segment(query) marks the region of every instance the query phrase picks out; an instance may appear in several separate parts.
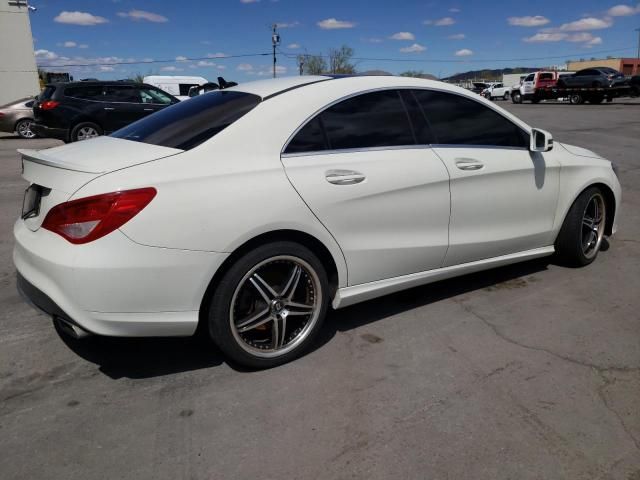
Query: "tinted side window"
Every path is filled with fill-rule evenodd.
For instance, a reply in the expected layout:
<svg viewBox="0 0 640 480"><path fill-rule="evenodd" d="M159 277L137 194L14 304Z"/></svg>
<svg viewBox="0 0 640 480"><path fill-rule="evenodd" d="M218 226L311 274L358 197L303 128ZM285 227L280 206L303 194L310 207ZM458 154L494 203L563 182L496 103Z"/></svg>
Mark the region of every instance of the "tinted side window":
<svg viewBox="0 0 640 480"><path fill-rule="evenodd" d="M141 103L139 90L137 87L129 85L120 85L118 86L106 86L103 100L109 102L132 103Z"/></svg>
<svg viewBox="0 0 640 480"><path fill-rule="evenodd" d="M71 87L65 88L64 92L65 96L89 100L102 100L103 94L103 89L102 85L94 85L92 86L81 86Z"/></svg>
<svg viewBox="0 0 640 480"><path fill-rule="evenodd" d="M534 80L535 76L535 74L531 74L527 76L524 81L529 82Z"/></svg>
<svg viewBox="0 0 640 480"><path fill-rule="evenodd" d="M434 133L436 143L441 144L464 145L481 145L505 147L528 147L528 135L516 125L495 111L473 100L458 95L433 91L421 90L415 92L417 98L425 113Z"/></svg>
<svg viewBox="0 0 640 480"><path fill-rule="evenodd" d="M172 103L172 98L168 95L160 90L152 88L142 87L144 88L140 88L141 102L146 103L159 104L168 105Z"/></svg>
<svg viewBox="0 0 640 480"><path fill-rule="evenodd" d="M381 91L360 95L343 101L329 108L320 114L328 140L328 148L333 149L347 149L392 146L413 145L415 142L407 114L397 91Z"/></svg>
<svg viewBox="0 0 640 480"><path fill-rule="evenodd" d="M410 118L413 128L417 143L423 145L429 144L433 143L433 137L427 121L412 91L402 89L400 93Z"/></svg>
<svg viewBox="0 0 640 480"><path fill-rule="evenodd" d="M193 148L211 138L246 114L260 103L261 99L257 95L234 91L218 91L196 97L173 105L131 124L124 128L114 132L111 136L128 140L186 150Z"/></svg>
<svg viewBox="0 0 640 480"><path fill-rule="evenodd" d="M539 78L541 79L539 80L552 80L553 78L553 74L551 73L542 73Z"/></svg>
<svg viewBox="0 0 640 480"><path fill-rule="evenodd" d="M199 84L179 84L179 95L182 96L188 96L189 90L190 88L195 86L196 88Z"/></svg>
<svg viewBox="0 0 640 480"><path fill-rule="evenodd" d="M300 129L287 147L285 153L295 153L319 151L326 150L327 146L326 139L319 116L317 116Z"/></svg>

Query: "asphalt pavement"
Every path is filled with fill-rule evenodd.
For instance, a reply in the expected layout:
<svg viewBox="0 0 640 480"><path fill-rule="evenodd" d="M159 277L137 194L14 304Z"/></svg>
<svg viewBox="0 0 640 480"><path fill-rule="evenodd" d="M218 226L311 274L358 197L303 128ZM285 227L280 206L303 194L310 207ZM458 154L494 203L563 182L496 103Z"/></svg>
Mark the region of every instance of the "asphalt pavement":
<svg viewBox="0 0 640 480"><path fill-rule="evenodd" d="M381 479L640 479L640 102L632 100L600 105L524 104L499 103L532 125L550 131L557 140L590 148L619 164L623 194L618 233L592 266L573 270L544 261L535 261L426 286L330 313L320 342L310 354L290 364L267 371L251 372L234 369L213 348L192 339L123 339L93 338L80 342L59 337L48 318L25 304L17 293L11 253L13 247L12 226L19 213L25 185L16 148L43 148L59 143L49 140L24 141L5 134L0 140L0 479L13 479L323 479L346 478Z"/></svg>

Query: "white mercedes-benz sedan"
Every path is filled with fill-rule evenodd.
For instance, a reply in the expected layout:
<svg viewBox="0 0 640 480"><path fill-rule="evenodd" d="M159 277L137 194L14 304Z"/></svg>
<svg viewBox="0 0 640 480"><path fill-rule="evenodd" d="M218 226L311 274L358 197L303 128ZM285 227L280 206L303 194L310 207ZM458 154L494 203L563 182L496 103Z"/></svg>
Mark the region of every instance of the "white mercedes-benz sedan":
<svg viewBox="0 0 640 480"><path fill-rule="evenodd" d="M532 128L503 109L470 92L436 81L384 76L334 78L327 76L309 76L253 82L200 96L161 111L105 137L39 151L22 150L23 175L30 185L25 193L22 216L15 224L15 262L20 290L35 305L46 312L70 334L120 336L185 336L204 331L232 361L255 368L275 366L301 355L315 339L330 306L335 309L422 284L555 253L561 262L574 266L587 265L595 259L605 235L613 235L622 192L611 162L586 149L554 142L548 132Z"/></svg>

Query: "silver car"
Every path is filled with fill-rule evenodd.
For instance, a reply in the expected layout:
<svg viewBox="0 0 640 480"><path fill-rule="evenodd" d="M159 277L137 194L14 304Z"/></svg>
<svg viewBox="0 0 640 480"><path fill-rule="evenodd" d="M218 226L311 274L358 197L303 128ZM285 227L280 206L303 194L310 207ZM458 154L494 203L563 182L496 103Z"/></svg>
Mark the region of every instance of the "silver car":
<svg viewBox="0 0 640 480"><path fill-rule="evenodd" d="M19 136L26 139L30 139L36 137L36 135L32 128L34 123L32 106L33 108L34 98L24 98L0 107L0 131L10 133L17 132Z"/></svg>

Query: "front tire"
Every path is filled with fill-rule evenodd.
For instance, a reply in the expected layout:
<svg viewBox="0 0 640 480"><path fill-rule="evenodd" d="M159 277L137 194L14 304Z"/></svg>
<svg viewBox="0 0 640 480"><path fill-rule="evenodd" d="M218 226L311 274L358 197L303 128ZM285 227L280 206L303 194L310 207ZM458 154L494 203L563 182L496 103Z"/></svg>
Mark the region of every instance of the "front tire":
<svg viewBox="0 0 640 480"><path fill-rule="evenodd" d="M555 244L556 254L560 262L568 266L577 267L585 266L593 262L597 256L604 236L606 221L606 203L602 191L596 187L591 187L580 194L571 207L565 219Z"/></svg>
<svg viewBox="0 0 640 480"><path fill-rule="evenodd" d="M315 254L305 247L296 243L283 241L260 246L237 260L223 276L213 294L207 316L210 337L227 357L238 364L255 369L269 368L286 363L302 355L313 343L325 318L329 301L328 279L325 269Z"/></svg>
<svg viewBox="0 0 640 480"><path fill-rule="evenodd" d="M513 92L511 96L512 102L515 104L521 104L522 102L522 97L520 92L518 91L514 92Z"/></svg>

